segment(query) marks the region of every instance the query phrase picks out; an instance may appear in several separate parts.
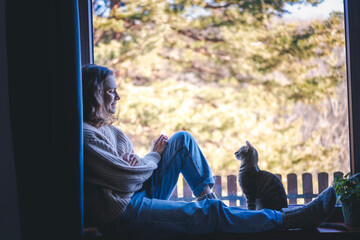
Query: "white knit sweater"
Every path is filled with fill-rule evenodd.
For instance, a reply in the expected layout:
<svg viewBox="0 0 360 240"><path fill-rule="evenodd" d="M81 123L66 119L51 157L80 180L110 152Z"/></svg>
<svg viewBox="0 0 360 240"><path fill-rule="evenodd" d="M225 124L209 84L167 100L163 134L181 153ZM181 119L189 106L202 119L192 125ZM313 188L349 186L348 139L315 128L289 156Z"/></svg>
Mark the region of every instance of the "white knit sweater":
<svg viewBox="0 0 360 240"><path fill-rule="evenodd" d="M84 137L84 210L85 224L97 225L112 222L124 212L134 192L140 189L145 181L152 175L154 169L156 169L161 157L157 152L150 152L144 157L140 159L140 163L136 166L131 166L121 158L124 153L134 153L133 145L128 137L120 130L113 126L106 125L97 129L90 124L84 123L84 127L83 131Z"/></svg>

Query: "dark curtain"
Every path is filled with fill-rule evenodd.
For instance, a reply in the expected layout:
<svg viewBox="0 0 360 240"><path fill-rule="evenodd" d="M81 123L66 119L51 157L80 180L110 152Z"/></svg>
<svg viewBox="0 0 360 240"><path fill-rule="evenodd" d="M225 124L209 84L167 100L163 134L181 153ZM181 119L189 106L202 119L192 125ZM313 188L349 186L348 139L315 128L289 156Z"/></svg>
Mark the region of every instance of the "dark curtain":
<svg viewBox="0 0 360 240"><path fill-rule="evenodd" d="M5 19L5 0L0 0L0 117L0 175L0 239L5 239L20 240L21 238L18 211L15 169L12 146L10 126L9 105L9 100L7 74L7 55L6 42Z"/></svg>
<svg viewBox="0 0 360 240"><path fill-rule="evenodd" d="M22 239L80 239L82 226L82 115L80 43L78 3L76 0L70 1L27 1L5 0L5 7L7 70L9 100L10 122L16 176L19 219Z"/></svg>

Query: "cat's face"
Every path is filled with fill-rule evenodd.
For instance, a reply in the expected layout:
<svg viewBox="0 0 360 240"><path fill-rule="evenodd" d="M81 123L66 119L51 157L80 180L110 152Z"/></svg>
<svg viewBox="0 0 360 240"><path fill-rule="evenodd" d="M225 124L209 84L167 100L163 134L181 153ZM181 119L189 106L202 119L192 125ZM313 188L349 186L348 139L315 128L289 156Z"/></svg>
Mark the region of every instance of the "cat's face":
<svg viewBox="0 0 360 240"><path fill-rule="evenodd" d="M243 161L246 160L251 160L254 155L254 152L256 155L256 151L254 147L247 141L246 140L246 145L241 147L240 148L239 150L235 152L235 155L236 159Z"/></svg>

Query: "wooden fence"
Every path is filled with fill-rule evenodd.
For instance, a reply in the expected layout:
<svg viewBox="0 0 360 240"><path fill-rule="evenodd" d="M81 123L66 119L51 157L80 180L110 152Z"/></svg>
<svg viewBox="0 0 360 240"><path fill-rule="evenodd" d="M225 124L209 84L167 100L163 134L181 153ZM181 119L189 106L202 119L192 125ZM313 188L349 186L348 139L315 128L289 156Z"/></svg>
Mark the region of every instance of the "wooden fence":
<svg viewBox="0 0 360 240"><path fill-rule="evenodd" d="M325 189L329 186L329 174L325 172L322 172L317 175L318 181L318 192L316 195L313 190L313 178L312 174L308 173L302 174L302 183L303 193L298 195L298 179L296 174L292 173L287 175L287 196L289 204L297 204L297 199L304 199L305 204L309 202ZM240 196L237 194L240 189L237 179L236 175L228 175L227 178L227 195L223 196L222 181L221 176L214 176L215 184L213 189L217 196L222 200L228 200L230 206L246 206L246 200L244 196ZM191 201L195 200L191 190L184 178L183 181L183 196L178 198L178 187L175 188L170 199L172 200L185 201ZM336 176L337 177L345 175L341 172L336 172L333 174L334 180ZM282 181L282 176L278 174L275 175Z"/></svg>

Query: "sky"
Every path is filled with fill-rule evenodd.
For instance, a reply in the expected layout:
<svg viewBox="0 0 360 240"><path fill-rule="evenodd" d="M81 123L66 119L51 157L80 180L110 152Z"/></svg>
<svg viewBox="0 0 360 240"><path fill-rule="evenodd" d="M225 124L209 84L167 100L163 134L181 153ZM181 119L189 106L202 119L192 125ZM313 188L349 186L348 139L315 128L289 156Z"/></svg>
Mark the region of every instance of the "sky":
<svg viewBox="0 0 360 240"><path fill-rule="evenodd" d="M288 4L288 5L284 8L290 12L289 14L283 14L283 18L287 20L308 20L322 18L327 18L332 11L339 11L343 12L343 0L324 0L324 2L314 7L310 5L296 4L292 6ZM190 20L199 16L206 16L212 13L201 8L193 8L187 10L187 15ZM213 0L204 0L209 3L213 3ZM168 0L171 1L173 0Z"/></svg>
<svg viewBox="0 0 360 240"><path fill-rule="evenodd" d="M287 14L283 15L283 18L286 19L293 20L297 19L302 20L307 20L315 18L327 18L332 11L339 11L343 12L343 0L325 0L324 2L320 4L316 7L300 5L293 5L295 6L288 5L285 9L291 12L291 14Z"/></svg>

